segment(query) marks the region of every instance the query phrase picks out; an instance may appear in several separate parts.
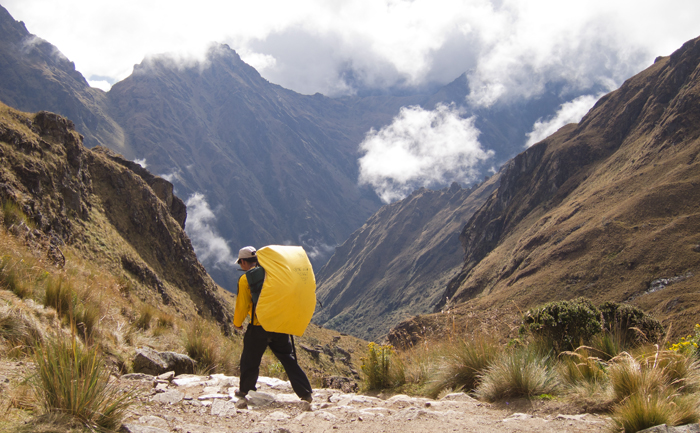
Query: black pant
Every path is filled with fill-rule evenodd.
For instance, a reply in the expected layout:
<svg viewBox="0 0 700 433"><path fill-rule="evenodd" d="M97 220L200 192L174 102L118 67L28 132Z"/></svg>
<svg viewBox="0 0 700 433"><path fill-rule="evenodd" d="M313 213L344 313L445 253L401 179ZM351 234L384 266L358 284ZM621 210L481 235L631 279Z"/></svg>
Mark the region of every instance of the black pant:
<svg viewBox="0 0 700 433"><path fill-rule="evenodd" d="M288 334L269 332L265 331L262 327L249 324L244 336L244 344L240 364L240 392L245 393L256 390L256 384L259 374L260 361L268 345L283 366L288 376L294 391L300 398L313 394L310 382L293 355L293 346Z"/></svg>

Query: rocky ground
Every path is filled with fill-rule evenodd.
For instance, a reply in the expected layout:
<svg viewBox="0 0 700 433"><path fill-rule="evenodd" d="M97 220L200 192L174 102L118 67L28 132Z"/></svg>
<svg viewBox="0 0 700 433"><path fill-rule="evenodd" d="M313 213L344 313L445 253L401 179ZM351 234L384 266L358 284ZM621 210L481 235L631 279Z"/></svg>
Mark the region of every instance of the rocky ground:
<svg viewBox="0 0 700 433"><path fill-rule="evenodd" d="M238 385L238 377L219 375L206 376L165 374L157 377L137 374L123 376L118 380L122 386L134 386L141 390L140 403L133 406L124 422L124 430L133 433L187 432L192 433L217 432L259 432L263 433L304 432L399 432L403 433L431 431L486 432L599 432L608 431L610 424L608 417L589 414L571 414L572 409L555 402L521 400L494 405L480 402L462 393L449 394L438 400L401 395L387 396L372 396L331 389L315 389L313 403L309 404L297 398L288 382L277 379L261 377L258 383L258 391L249 393L246 399L238 399L233 394Z"/></svg>

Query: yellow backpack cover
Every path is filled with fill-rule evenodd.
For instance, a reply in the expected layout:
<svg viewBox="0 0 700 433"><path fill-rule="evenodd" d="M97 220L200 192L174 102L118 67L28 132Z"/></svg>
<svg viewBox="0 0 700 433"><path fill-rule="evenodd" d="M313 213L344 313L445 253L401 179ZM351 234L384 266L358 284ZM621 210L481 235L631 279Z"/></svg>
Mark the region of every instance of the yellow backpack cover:
<svg viewBox="0 0 700 433"><path fill-rule="evenodd" d="M302 336L309 324L314 313L316 302L316 284L312 266L303 248L299 246L292 246L270 245L257 250L258 263L265 269L265 278L255 312L260 323L267 332L276 332Z"/></svg>

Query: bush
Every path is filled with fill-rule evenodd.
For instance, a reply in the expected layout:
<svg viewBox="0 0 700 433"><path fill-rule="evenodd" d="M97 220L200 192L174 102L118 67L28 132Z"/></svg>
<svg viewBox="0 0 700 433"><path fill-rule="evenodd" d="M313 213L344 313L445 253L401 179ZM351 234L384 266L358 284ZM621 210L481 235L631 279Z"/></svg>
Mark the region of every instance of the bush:
<svg viewBox="0 0 700 433"><path fill-rule="evenodd" d="M497 357L480 378L480 383L476 390L476 396L490 402L511 397L530 397L543 394L556 394L559 383L556 373L550 366L551 360L547 355L543 356L539 350L531 350L526 347L522 347L504 353Z"/></svg>
<svg viewBox="0 0 700 433"><path fill-rule="evenodd" d="M370 390L383 389L399 386L405 382L405 378L404 371L400 363L396 362L394 348L390 345L381 345L371 342L368 346L368 356L360 359L363 361L361 368L365 376L365 382L366 388Z"/></svg>
<svg viewBox="0 0 700 433"><path fill-rule="evenodd" d="M600 313L590 300L583 298L578 298L571 301L553 302L527 312L524 317L522 331L528 331L536 337L550 340L557 351L572 350L588 340L594 335L600 332L602 328L600 321Z"/></svg>
<svg viewBox="0 0 700 433"><path fill-rule="evenodd" d="M65 338L57 337L36 347L34 359L37 370L37 380L34 385L35 395L48 413L56 413L76 419L90 429L96 429L100 431L113 431L118 429L133 397L132 393L122 391L109 383L109 372L103 368L104 362L96 347L84 347L74 338Z"/></svg>
<svg viewBox="0 0 700 433"><path fill-rule="evenodd" d="M646 343L654 344L660 342L665 333L663 326L659 321L635 306L613 302L606 302L599 307L603 321L603 326L607 331L612 332L617 331L630 346L635 346Z"/></svg>

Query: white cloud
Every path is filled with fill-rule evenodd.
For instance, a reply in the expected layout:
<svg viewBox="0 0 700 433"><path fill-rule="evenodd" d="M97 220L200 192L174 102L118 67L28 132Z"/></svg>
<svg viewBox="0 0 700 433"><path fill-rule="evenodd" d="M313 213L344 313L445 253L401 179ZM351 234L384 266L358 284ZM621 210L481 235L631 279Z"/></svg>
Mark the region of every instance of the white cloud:
<svg viewBox="0 0 700 433"><path fill-rule="evenodd" d="M186 202L188 217L187 216L186 231L192 242L193 247L200 261L218 267L224 266L231 267L235 266L236 259L232 254L229 246L225 239L218 234L215 229L216 216L209 206L204 196L198 192L189 197Z"/></svg>
<svg viewBox="0 0 700 433"><path fill-rule="evenodd" d="M657 55L668 55L685 41L700 35L700 3L696 0L591 0L584 2L564 2L556 0L345 0L341 2L322 0L261 0L256 2L204 0L195 3L176 0L124 0L115 4L88 0L4 0L3 4L17 20L24 20L29 31L56 45L86 77L97 76L123 80L144 57L161 53L176 53L182 59L202 59L211 42L227 43L272 82L303 93L350 94L359 88L446 83L468 71L474 104L490 105L508 97L528 97L542 91L544 83L557 79L584 91L594 86L616 88L622 81L650 64Z"/></svg>
<svg viewBox="0 0 700 433"><path fill-rule="evenodd" d="M384 127L380 131L371 130L359 147L364 154L359 160L360 170L360 183L371 185L383 201L387 203L404 198L412 191L421 186L429 187L454 182L473 182L479 174L475 166L493 155L493 151L484 151L478 140L479 131L474 126L474 117L463 119L459 110L454 106L438 105L434 111L425 110L419 107L403 107L391 125Z"/></svg>
<svg viewBox="0 0 700 433"><path fill-rule="evenodd" d="M533 126L533 130L527 134L528 140L524 146L529 147L546 138L564 126L570 123L578 123L581 119L595 104L603 95L599 94L595 96L591 95L581 96L569 102L562 104L557 112L548 120L538 119Z"/></svg>
<svg viewBox="0 0 700 433"><path fill-rule="evenodd" d="M108 81L104 80L87 80L90 87L97 88L107 92L111 89L111 85Z"/></svg>
<svg viewBox="0 0 700 433"><path fill-rule="evenodd" d="M141 159L136 159L132 162L134 162L144 168L147 168L147 163L145 158ZM171 180L165 179L169 181Z"/></svg>

